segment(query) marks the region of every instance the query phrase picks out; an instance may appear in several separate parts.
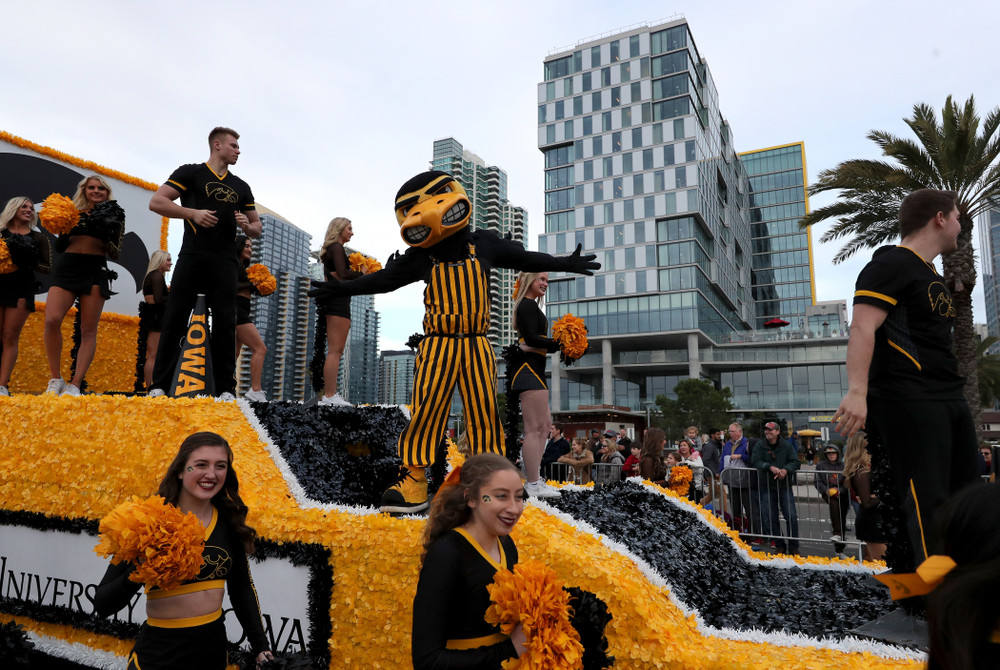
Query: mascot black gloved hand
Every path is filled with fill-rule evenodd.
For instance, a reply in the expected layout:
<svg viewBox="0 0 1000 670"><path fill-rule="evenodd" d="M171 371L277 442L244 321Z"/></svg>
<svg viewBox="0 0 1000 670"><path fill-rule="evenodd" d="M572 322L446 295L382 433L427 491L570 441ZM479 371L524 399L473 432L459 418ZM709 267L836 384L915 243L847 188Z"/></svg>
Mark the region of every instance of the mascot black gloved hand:
<svg viewBox="0 0 1000 670"><path fill-rule="evenodd" d="M490 312L490 271L494 266L529 272L560 271L591 275L599 266L593 254L582 255L579 246L573 254L562 258L525 250L522 244L501 238L492 231L469 229L471 204L462 185L447 173L429 170L410 179L397 192L395 210L403 240L411 247L403 255L395 254L380 271L346 282L313 282L312 297L384 293L420 280L425 281L423 327L425 336L419 346L415 363L411 421L399 437L398 451L405 468L401 482L383 493L381 511L412 514L428 508L425 468L431 465L445 426L454 389L458 385L467 421L466 432L472 453L503 453L504 439L496 405L496 360L488 339Z"/></svg>

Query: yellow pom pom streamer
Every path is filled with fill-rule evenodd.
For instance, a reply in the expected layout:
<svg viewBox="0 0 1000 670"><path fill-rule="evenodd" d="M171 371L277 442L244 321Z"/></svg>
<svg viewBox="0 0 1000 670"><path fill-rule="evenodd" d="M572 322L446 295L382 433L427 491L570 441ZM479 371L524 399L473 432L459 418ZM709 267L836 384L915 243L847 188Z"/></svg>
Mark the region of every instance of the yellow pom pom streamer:
<svg viewBox="0 0 1000 670"><path fill-rule="evenodd" d="M0 239L0 274L8 274L14 272L17 268L17 267L12 260L5 240Z"/></svg>
<svg viewBox="0 0 1000 670"><path fill-rule="evenodd" d="M265 296L269 295L276 290L276 279L265 265L261 264L255 264L247 267L247 275L249 280L260 295Z"/></svg>
<svg viewBox="0 0 1000 670"><path fill-rule="evenodd" d="M382 269L381 263L376 259L365 255L359 252L354 252L348 256L349 270L356 272L360 272L363 266L367 267L368 274Z"/></svg>
<svg viewBox="0 0 1000 670"><path fill-rule="evenodd" d="M491 597L491 604L485 615L485 622L500 626L501 632L508 635L519 622L526 636L526 650L519 658L506 661L503 665L504 670L559 670L583 667L583 648L578 634L569 621L569 595L556 575L549 567L537 560L529 560L517 564L512 573L502 569L496 573L493 584L487 587Z"/></svg>
<svg viewBox="0 0 1000 670"><path fill-rule="evenodd" d="M583 320L571 313L567 313L558 319L552 327L552 337L557 341L566 360L571 362L580 358L585 354L589 346L586 326Z"/></svg>
<svg viewBox="0 0 1000 670"><path fill-rule="evenodd" d="M134 495L130 500L118 506L102 519L99 526L100 542L95 548L96 553L105 557L111 556L113 565L126 560L137 565L129 580L164 589L175 588L195 577L201 569L206 530L194 514L186 514L157 495L144 500Z"/></svg>
<svg viewBox="0 0 1000 670"><path fill-rule="evenodd" d="M67 233L79 222L80 214L70 198L54 192L44 200L38 215L40 222L49 232L59 235Z"/></svg>

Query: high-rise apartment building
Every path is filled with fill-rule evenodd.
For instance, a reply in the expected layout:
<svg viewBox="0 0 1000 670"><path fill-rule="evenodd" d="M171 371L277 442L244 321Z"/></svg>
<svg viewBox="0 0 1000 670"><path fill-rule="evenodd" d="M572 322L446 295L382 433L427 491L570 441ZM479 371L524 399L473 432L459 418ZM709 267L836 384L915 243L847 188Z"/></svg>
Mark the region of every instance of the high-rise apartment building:
<svg viewBox="0 0 1000 670"><path fill-rule="evenodd" d="M526 238L527 215L525 209L509 204L507 192L507 173L499 167L487 165L483 159L467 150L454 137L434 141L431 169L449 173L462 184L470 199L472 207L470 225L473 229L492 230L502 237L510 236L514 240L523 244ZM513 329L512 294L516 273L509 269L496 268L492 271L491 292L491 321L489 339L495 350L517 339Z"/></svg>
<svg viewBox="0 0 1000 670"><path fill-rule="evenodd" d="M253 296L251 316L268 350L262 377L262 388L270 400L300 401L310 396L308 380L308 366L314 334L314 302L306 295L310 288L308 274L310 235L277 214L258 204L257 208L262 224L262 236L254 241L251 263L263 263L277 279L277 289L268 296ZM239 358L237 376L239 393L245 393L250 387L250 351L242 348Z"/></svg>
<svg viewBox="0 0 1000 670"><path fill-rule="evenodd" d="M401 405L411 403L414 375L415 351L408 350L390 350L382 351L379 356L379 375L378 402L382 404Z"/></svg>
<svg viewBox="0 0 1000 670"><path fill-rule="evenodd" d="M804 144L799 142L772 148L740 153L749 181L749 211L752 251L752 290L755 309L755 328L763 328L767 322L786 321L792 329L798 327L800 319L815 300L810 229L799 229L799 221L808 211L807 181Z"/></svg>
<svg viewBox="0 0 1000 670"><path fill-rule="evenodd" d="M643 25L583 42L544 59L544 80L538 86L538 146L544 155L545 231L539 238L539 250L555 254L570 253L578 243L596 255L603 268L592 277L552 273L547 297L549 321L569 312L584 319L589 330L590 353L564 371L553 355L550 391L553 411L587 411L580 407L612 405L643 413L661 394L671 396L678 380L702 377L731 388L739 410L780 410L800 428L837 406L832 398L847 389L843 365L847 334L839 327L807 333L807 325L836 319L842 312L837 305L814 306L808 235L794 225L805 211L805 161L801 142L737 156L731 127L722 115L715 83L684 18L656 25ZM776 317L799 329L757 330Z"/></svg>
<svg viewBox="0 0 1000 670"><path fill-rule="evenodd" d="M978 226L980 237L980 263L981 280L984 292L988 334L1000 338L1000 255L1000 208L992 208L980 215ZM1000 342L990 348L989 353L993 354L1000 353Z"/></svg>

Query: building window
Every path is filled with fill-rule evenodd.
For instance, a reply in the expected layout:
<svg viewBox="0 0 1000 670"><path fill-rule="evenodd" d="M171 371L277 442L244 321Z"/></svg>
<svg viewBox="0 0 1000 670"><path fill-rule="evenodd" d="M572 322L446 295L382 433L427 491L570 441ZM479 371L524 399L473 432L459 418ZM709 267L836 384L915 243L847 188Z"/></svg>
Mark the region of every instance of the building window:
<svg viewBox="0 0 1000 670"><path fill-rule="evenodd" d="M601 91L594 91L592 94L592 111L599 111L602 107Z"/></svg>
<svg viewBox="0 0 1000 670"><path fill-rule="evenodd" d="M588 160L583 162L584 178L585 181L591 180L594 178L593 169L594 160Z"/></svg>
<svg viewBox="0 0 1000 670"><path fill-rule="evenodd" d="M673 144L663 146L664 165L669 166L675 164L675 149Z"/></svg>
<svg viewBox="0 0 1000 670"><path fill-rule="evenodd" d="M625 128L630 127L632 123L631 120L631 107L623 107L621 111L622 119L622 127Z"/></svg>
<svg viewBox="0 0 1000 670"><path fill-rule="evenodd" d="M644 193L644 176L642 173L633 175L633 195L640 195Z"/></svg>
<svg viewBox="0 0 1000 670"><path fill-rule="evenodd" d="M601 83L602 87L606 87L611 85L611 67L605 67L601 69Z"/></svg>
<svg viewBox="0 0 1000 670"><path fill-rule="evenodd" d="M587 116L583 118L583 136L590 136L593 132L593 116Z"/></svg>
<svg viewBox="0 0 1000 670"><path fill-rule="evenodd" d="M616 86L611 89L611 103L612 107L616 107L620 106L621 102L621 86Z"/></svg>
<svg viewBox="0 0 1000 670"><path fill-rule="evenodd" d="M615 40L610 43L611 62L618 62L620 59L620 44L619 40Z"/></svg>
<svg viewBox="0 0 1000 670"><path fill-rule="evenodd" d="M645 149L642 151L643 163L643 170L649 170L654 167L653 162L653 149Z"/></svg>
<svg viewBox="0 0 1000 670"><path fill-rule="evenodd" d="M569 96L573 95L573 81L572 77L566 77L563 81L563 96Z"/></svg>
<svg viewBox="0 0 1000 670"><path fill-rule="evenodd" d="M612 133L612 152L620 152L622 149L622 135L621 131L617 131Z"/></svg>
<svg viewBox="0 0 1000 670"><path fill-rule="evenodd" d="M591 77L591 72L586 72L582 74L582 91L585 92L592 90Z"/></svg>
<svg viewBox="0 0 1000 670"><path fill-rule="evenodd" d="M592 154L597 157L603 153L603 147L602 136L599 135L592 138Z"/></svg>
<svg viewBox="0 0 1000 670"><path fill-rule="evenodd" d="M573 113L576 117L583 114L583 100L582 96L577 96L573 98Z"/></svg>
<svg viewBox="0 0 1000 670"><path fill-rule="evenodd" d="M630 75L630 63L626 61L620 64L620 79L622 83L629 82L631 78Z"/></svg>
<svg viewBox="0 0 1000 670"><path fill-rule="evenodd" d="M642 146L642 127L632 128L632 148L634 149L638 148Z"/></svg>
<svg viewBox="0 0 1000 670"><path fill-rule="evenodd" d="M601 47L602 46L598 45L591 48L591 67L594 68L598 67L601 63Z"/></svg>
<svg viewBox="0 0 1000 670"><path fill-rule="evenodd" d="M629 174L633 172L633 154L629 152L623 154L622 158L623 168L623 174Z"/></svg>
<svg viewBox="0 0 1000 670"><path fill-rule="evenodd" d="M634 35L629 37L629 57L634 58L639 56L639 51L640 47L638 35Z"/></svg>
<svg viewBox="0 0 1000 670"><path fill-rule="evenodd" d="M687 186L687 175L686 168L682 166L675 168L675 188L682 188Z"/></svg>

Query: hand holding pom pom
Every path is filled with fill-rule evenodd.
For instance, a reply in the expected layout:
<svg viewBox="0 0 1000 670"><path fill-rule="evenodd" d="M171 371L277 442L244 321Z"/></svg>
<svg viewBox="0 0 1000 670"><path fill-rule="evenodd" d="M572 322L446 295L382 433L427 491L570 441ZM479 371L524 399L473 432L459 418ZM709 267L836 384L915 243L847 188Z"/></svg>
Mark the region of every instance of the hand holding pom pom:
<svg viewBox="0 0 1000 670"><path fill-rule="evenodd" d="M201 569L205 535L205 529L195 515L182 512L159 496L153 496L145 500L133 496L131 500L116 507L99 523L100 541L94 550L99 556L111 556L113 565L127 560L138 566L128 578L132 581L164 589L172 589L195 577Z"/></svg>
<svg viewBox="0 0 1000 670"><path fill-rule="evenodd" d="M350 271L361 272L363 266L366 270L368 274L383 269L381 264L377 259L365 255L359 252L353 252L348 258Z"/></svg>
<svg viewBox="0 0 1000 670"><path fill-rule="evenodd" d="M69 232L79 222L80 214L70 198L54 192L44 200L38 215L41 224L51 233L61 235Z"/></svg>
<svg viewBox="0 0 1000 670"><path fill-rule="evenodd" d="M585 355L589 347L586 325L583 320L568 313L558 319L552 327L552 338L559 343L561 352L561 361L568 365Z"/></svg>
<svg viewBox="0 0 1000 670"><path fill-rule="evenodd" d="M253 264L247 270L247 276L256 291L262 296L270 295L276 288L276 278L270 273L268 268L262 264Z"/></svg>

